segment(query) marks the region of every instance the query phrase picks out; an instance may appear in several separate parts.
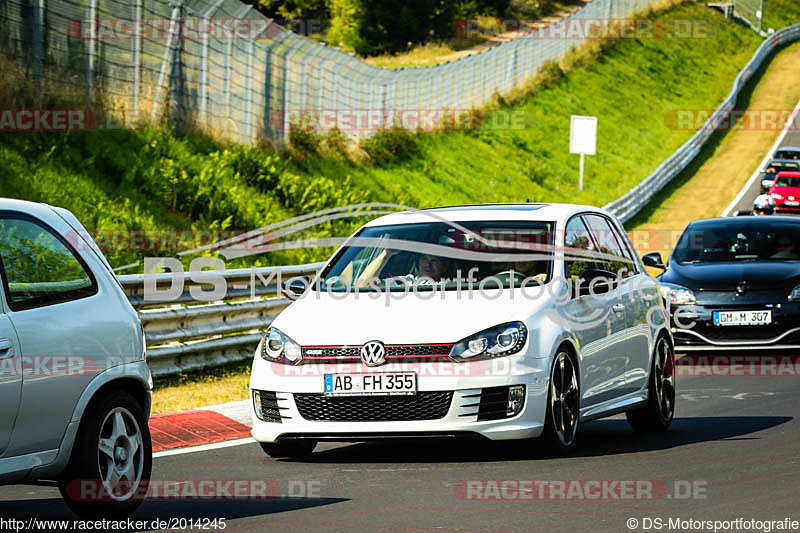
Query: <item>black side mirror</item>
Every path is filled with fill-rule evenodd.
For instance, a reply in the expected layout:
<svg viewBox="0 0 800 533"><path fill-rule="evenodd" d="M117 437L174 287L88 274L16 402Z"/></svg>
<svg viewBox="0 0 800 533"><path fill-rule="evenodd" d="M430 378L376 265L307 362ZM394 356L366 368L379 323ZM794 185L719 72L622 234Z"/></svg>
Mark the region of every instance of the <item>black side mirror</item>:
<svg viewBox="0 0 800 533"><path fill-rule="evenodd" d="M583 296L593 294L593 295L606 293L613 289L616 279L616 275L612 272L600 269L584 269L581 273L577 281L577 292L579 296Z"/></svg>
<svg viewBox="0 0 800 533"><path fill-rule="evenodd" d="M663 270L667 268L664 264L660 252L652 252L642 256L643 261L646 266Z"/></svg>
<svg viewBox="0 0 800 533"><path fill-rule="evenodd" d="M311 284L311 278L308 276L298 276L291 278L283 283L283 293L290 299L295 300L305 292Z"/></svg>

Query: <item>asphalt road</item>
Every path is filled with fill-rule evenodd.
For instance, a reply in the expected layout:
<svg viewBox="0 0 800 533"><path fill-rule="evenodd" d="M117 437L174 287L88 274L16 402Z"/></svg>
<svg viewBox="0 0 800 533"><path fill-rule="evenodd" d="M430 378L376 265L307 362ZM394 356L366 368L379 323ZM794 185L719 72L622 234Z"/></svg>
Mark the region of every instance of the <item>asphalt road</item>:
<svg viewBox="0 0 800 533"><path fill-rule="evenodd" d="M760 180L757 179L751 186L735 207L731 212L752 210L756 197L760 194ZM780 146L789 146L800 147L800 130L796 127L789 131L782 142ZM796 120L796 124L800 124L800 116Z"/></svg>
<svg viewBox="0 0 800 533"><path fill-rule="evenodd" d="M636 518L640 532L647 518L711 520L800 518L800 421L800 362L783 377L727 376L729 367L692 367L707 374L678 377L679 396L675 421L668 433L646 436L632 433L623 417L586 423L581 429L579 450L569 458L547 457L535 443L483 445L466 441L380 442L361 444L324 444L307 460L273 460L254 443L202 452L154 458L154 480L276 480L284 497L268 501L147 501L136 514L135 519L226 518L227 531L287 530L468 531L490 530L515 531L629 531L627 520ZM514 499L497 501L459 499L459 480L609 481L636 480L652 487L643 499L593 500L575 495L543 501ZM74 518L64 506L56 489L48 486L0 486L0 518Z"/></svg>

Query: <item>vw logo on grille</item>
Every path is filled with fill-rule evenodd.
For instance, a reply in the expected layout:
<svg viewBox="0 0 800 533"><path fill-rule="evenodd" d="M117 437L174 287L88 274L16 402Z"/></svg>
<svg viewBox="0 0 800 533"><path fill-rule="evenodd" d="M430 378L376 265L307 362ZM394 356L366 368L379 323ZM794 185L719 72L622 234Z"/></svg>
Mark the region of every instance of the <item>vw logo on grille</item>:
<svg viewBox="0 0 800 533"><path fill-rule="evenodd" d="M370 341L363 345L360 351L361 358L364 363L369 366L379 366L385 362L385 355L386 353L384 344L379 341Z"/></svg>

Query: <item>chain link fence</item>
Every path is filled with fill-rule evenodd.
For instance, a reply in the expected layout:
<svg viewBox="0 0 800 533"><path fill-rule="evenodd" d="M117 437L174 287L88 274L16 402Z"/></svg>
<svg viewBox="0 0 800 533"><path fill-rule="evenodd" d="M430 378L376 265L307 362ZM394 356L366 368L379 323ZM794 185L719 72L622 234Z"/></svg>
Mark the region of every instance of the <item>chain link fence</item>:
<svg viewBox="0 0 800 533"><path fill-rule="evenodd" d="M733 6L734 14L743 20L759 33L767 29L763 27L763 13L765 6L765 0L733 0Z"/></svg>
<svg viewBox="0 0 800 533"><path fill-rule="evenodd" d="M5 75L17 76L26 83L32 82L34 94L72 95L74 101L100 107L127 126L142 120L170 120L177 125L195 125L208 132L249 144L265 138L277 145L286 144L293 112L388 113L409 110L464 110L487 103L494 93L504 93L533 75L548 60L559 60L572 48L584 42L588 36L566 33L563 38L552 39L553 31L540 29L485 51L442 64L424 68L386 69L372 66L354 56L294 34L237 0L3 0L0 4L0 44L10 65ZM613 21L626 18L654 4L659 0L594 0L560 22L566 28L580 19ZM348 137L364 134L357 124L337 124Z"/></svg>

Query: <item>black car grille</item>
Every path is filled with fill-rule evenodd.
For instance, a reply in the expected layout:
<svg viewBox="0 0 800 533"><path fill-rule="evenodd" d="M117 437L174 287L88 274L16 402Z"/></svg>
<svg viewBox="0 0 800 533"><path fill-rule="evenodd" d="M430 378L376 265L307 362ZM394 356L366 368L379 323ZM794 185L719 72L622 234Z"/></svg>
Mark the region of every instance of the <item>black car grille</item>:
<svg viewBox="0 0 800 533"><path fill-rule="evenodd" d="M449 410L453 395L453 391L426 391L407 396L368 396L346 397L329 397L322 394L294 394L295 403L302 418L312 421L353 422L364 421L405 421L434 420L444 418Z"/></svg>
<svg viewBox="0 0 800 533"><path fill-rule="evenodd" d="M258 391L260 398L260 418L266 422L281 423L283 418L289 418L281 415L280 411L283 410L288 409L288 407L282 407L278 405L278 399L275 392L271 391ZM258 405L255 406L258 410Z"/></svg>
<svg viewBox="0 0 800 533"><path fill-rule="evenodd" d="M453 361L448 357L453 344L447 343L445 344L421 344L399 345L385 345L386 353L385 358L388 362L401 360L408 362L418 359L425 362L446 361ZM314 363L355 362L360 361L360 354L361 346L304 346L302 350L303 364Z"/></svg>
<svg viewBox="0 0 800 533"><path fill-rule="evenodd" d="M698 325L690 330L712 341L723 342L754 341L765 341L777 338L792 328L785 326L781 327L769 326L702 326ZM684 345L702 345L707 344L703 339L689 333L677 332L674 336L677 343ZM780 339L779 344L794 344L800 341L800 332L794 332Z"/></svg>

